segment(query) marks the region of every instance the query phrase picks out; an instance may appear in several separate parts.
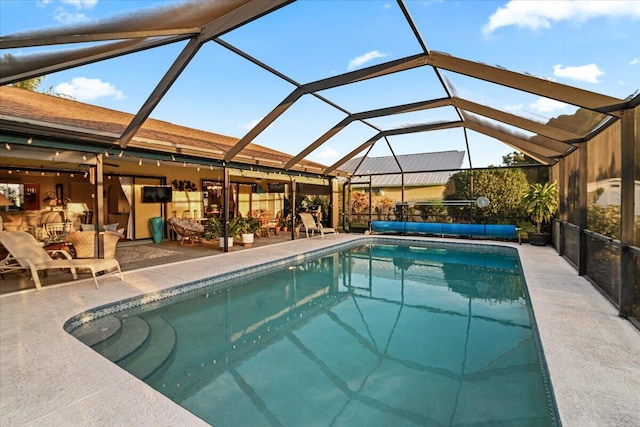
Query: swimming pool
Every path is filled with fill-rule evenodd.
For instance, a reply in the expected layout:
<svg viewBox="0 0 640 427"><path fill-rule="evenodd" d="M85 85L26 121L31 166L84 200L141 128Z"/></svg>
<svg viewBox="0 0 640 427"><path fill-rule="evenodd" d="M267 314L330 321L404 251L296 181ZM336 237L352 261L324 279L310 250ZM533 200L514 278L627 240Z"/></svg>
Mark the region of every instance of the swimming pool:
<svg viewBox="0 0 640 427"><path fill-rule="evenodd" d="M158 295L146 296L78 315L67 323L67 330L202 419L214 425L451 425L455 424L554 425L558 419L516 251L509 248L438 243L432 244L389 245L389 239L330 252L315 253L297 262L217 280L209 284L199 282Z"/></svg>

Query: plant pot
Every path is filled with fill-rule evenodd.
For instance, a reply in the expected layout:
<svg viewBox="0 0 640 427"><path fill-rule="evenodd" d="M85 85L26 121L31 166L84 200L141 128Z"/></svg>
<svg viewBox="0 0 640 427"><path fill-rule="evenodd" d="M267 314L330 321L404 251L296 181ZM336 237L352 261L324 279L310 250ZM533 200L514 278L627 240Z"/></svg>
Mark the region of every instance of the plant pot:
<svg viewBox="0 0 640 427"><path fill-rule="evenodd" d="M546 233L528 232L527 235L528 235L528 239L530 244L536 246L546 246L550 241L550 234Z"/></svg>
<svg viewBox="0 0 640 427"><path fill-rule="evenodd" d="M254 242L254 233L242 233L241 236L241 241L243 246L252 246Z"/></svg>
<svg viewBox="0 0 640 427"><path fill-rule="evenodd" d="M233 237L229 237L227 238L228 242L228 246L229 248L233 246ZM224 237L220 237L219 240L219 245L222 249L224 246Z"/></svg>

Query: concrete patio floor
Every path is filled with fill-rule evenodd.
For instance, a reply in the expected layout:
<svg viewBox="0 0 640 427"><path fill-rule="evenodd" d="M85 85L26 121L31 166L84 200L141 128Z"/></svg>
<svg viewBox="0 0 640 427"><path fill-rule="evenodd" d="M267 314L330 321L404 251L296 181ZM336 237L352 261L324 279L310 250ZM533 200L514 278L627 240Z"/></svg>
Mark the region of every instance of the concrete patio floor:
<svg viewBox="0 0 640 427"><path fill-rule="evenodd" d="M42 425L54 426L119 425L207 425L202 421L63 331L63 325L73 315L100 305L177 285L189 281L301 253L364 236L348 234L333 237L302 239L201 257L175 263L128 270L124 272L124 282L112 276L100 278L100 289L96 290L91 278L49 285L39 292L29 290L0 296L0 426ZM640 332L627 321L618 317L615 308L551 248L505 243L473 241L479 244L504 244L518 249L532 302L563 426L639 426L640 420Z"/></svg>

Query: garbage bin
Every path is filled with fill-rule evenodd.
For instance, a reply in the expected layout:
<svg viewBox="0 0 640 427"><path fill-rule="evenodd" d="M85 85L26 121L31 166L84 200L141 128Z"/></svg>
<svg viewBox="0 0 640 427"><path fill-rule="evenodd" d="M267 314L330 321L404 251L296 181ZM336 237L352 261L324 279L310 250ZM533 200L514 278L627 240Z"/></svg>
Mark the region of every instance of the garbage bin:
<svg viewBox="0 0 640 427"><path fill-rule="evenodd" d="M152 233L153 243L161 243L163 236L163 222L164 222L162 217L154 217L150 219L150 225Z"/></svg>

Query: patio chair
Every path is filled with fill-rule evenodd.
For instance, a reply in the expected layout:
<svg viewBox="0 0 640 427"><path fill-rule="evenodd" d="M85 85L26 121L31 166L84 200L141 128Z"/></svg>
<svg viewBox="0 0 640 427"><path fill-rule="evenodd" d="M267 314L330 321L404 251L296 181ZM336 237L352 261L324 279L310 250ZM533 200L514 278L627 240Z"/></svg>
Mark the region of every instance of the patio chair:
<svg viewBox="0 0 640 427"><path fill-rule="evenodd" d="M86 268L91 272L97 289L98 285L96 273L102 271L117 270L121 280L123 280L119 262L115 259L72 259L68 252L59 250L48 252L44 249L41 243L36 240L34 236L25 231L2 231L0 235L0 242L8 252L7 257L0 261L0 271L6 270L29 269L37 290L41 290L41 283L38 274L39 270L62 269L70 268L74 280L77 279L76 268ZM51 255L56 253L64 255L65 259L52 259Z"/></svg>
<svg viewBox="0 0 640 427"><path fill-rule="evenodd" d="M43 236L45 236L45 244L49 244L62 241L65 236L72 230L72 222L52 222L48 223L44 223L43 226L44 231Z"/></svg>
<svg viewBox="0 0 640 427"><path fill-rule="evenodd" d="M261 214L259 218L261 224L260 229L260 236L263 237L263 236L270 237L270 230L273 228L275 233L275 229L271 225L271 221L270 214L266 213Z"/></svg>
<svg viewBox="0 0 640 427"><path fill-rule="evenodd" d="M200 222L189 219L184 219L173 217L166 220L173 232L177 234L181 238L180 243L181 247L183 245L185 240L189 240L190 244L193 245L194 241L200 242L200 237L205 231L204 227Z"/></svg>
<svg viewBox="0 0 640 427"><path fill-rule="evenodd" d="M97 231L79 231L70 233L64 238L64 242L69 243L73 246L76 258L96 258L96 246ZM120 239L125 237L123 235L117 232L108 230L99 234L103 234L104 242L104 259L114 259L116 252L116 246Z"/></svg>
<svg viewBox="0 0 640 427"><path fill-rule="evenodd" d="M316 223L311 213L305 212L301 212L299 215L302 222L303 223L299 226L304 228L307 237L309 237L309 232L311 232L312 238L317 230L320 234L322 239L324 238L324 234L329 233L336 235L336 232L334 228L324 227L320 223Z"/></svg>

